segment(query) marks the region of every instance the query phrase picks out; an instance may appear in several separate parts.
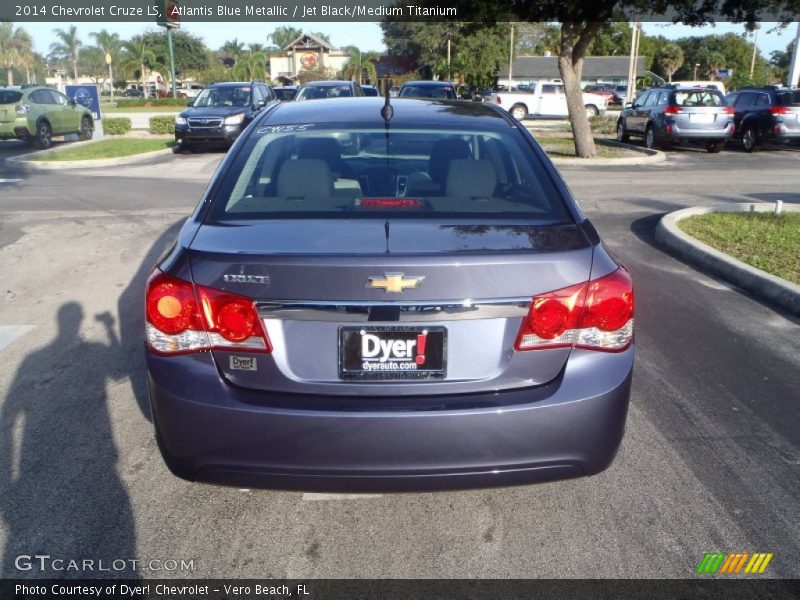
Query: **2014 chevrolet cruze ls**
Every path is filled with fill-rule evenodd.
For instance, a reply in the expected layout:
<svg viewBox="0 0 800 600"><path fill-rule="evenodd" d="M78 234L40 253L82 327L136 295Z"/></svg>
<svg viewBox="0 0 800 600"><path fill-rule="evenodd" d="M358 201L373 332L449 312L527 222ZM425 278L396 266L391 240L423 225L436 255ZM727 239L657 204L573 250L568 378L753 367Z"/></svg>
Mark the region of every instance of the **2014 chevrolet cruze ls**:
<svg viewBox="0 0 800 600"><path fill-rule="evenodd" d="M286 489L343 491L420 490L517 484L594 474L609 466L621 442L627 411L633 361L633 291L629 274L605 248L540 147L522 126L498 109L474 103L396 99L360 98L308 103L284 103L267 109L246 130L220 166L193 215L186 222L174 247L153 270L146 290L146 331L150 397L158 442L167 465L177 475L191 480Z"/></svg>

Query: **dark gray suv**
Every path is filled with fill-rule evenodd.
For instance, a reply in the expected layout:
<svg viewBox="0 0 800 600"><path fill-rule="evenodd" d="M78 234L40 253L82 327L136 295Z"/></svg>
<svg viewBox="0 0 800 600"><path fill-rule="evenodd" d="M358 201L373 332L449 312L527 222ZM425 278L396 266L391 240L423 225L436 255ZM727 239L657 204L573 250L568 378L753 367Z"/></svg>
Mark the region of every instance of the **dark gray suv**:
<svg viewBox="0 0 800 600"><path fill-rule="evenodd" d="M734 131L733 108L727 105L725 97L714 87L683 87L668 85L644 91L638 98L623 109L617 123L617 141L626 142L632 136L644 137L646 148L654 148L660 145L694 142L703 144L709 152L718 153L723 149L726 141L732 138Z"/></svg>
<svg viewBox="0 0 800 600"><path fill-rule="evenodd" d="M794 141L800 143L800 90L775 86L765 86L753 88L744 88L728 95L728 102L733 108L735 112L736 137L740 139L745 150L750 153L759 150L763 144L769 142L786 143Z"/></svg>
<svg viewBox="0 0 800 600"><path fill-rule="evenodd" d="M243 133L217 171L193 215L186 222L173 249L153 270L146 290L146 334L150 397L158 442L169 469L183 478L238 485L311 490L416 490L517 484L595 474L611 465L624 433L634 355L634 298L630 274L604 246L532 134L501 109L477 103L394 99L388 111L382 98L347 98L279 104L265 110Z"/></svg>

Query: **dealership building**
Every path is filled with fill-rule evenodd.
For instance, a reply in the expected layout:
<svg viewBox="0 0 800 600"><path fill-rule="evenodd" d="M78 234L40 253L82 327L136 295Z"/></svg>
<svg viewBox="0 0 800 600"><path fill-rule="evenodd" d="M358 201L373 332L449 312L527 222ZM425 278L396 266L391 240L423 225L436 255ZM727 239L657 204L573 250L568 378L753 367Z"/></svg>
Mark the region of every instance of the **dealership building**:
<svg viewBox="0 0 800 600"><path fill-rule="evenodd" d="M312 34L304 33L282 49L284 56L274 56L270 58L270 77L272 81L288 84L294 83L298 76L305 71L330 72L332 76L343 68L349 58L348 54L324 40Z"/></svg>
<svg viewBox="0 0 800 600"><path fill-rule="evenodd" d="M627 84L630 59L626 56L587 56L584 60L582 72L581 87L588 85L601 84L615 85L620 84ZM511 77L513 87L524 86L541 81L561 80L561 76L558 66L558 58L554 56L522 56L513 59ZM498 70L498 84L508 86L509 81L508 64ZM637 57L636 62L636 77L642 76L647 74L644 57Z"/></svg>

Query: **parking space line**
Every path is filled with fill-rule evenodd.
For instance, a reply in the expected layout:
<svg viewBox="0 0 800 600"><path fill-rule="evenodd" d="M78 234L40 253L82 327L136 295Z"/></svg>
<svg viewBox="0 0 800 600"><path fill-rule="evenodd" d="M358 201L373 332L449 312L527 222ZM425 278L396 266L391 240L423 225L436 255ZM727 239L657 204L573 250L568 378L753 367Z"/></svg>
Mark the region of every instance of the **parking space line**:
<svg viewBox="0 0 800 600"><path fill-rule="evenodd" d="M1 178L0 179L0 183L14 183L18 182L23 181L23 179L15 178L17 179Z"/></svg>
<svg viewBox="0 0 800 600"><path fill-rule="evenodd" d="M0 351L17 339L18 339L33 329L35 327L31 325L13 325L9 326L0 326Z"/></svg>
<svg viewBox="0 0 800 600"><path fill-rule="evenodd" d="M383 494L343 494L321 493L303 493L302 500L307 501L328 501L351 500L373 499L378 498L382 498Z"/></svg>

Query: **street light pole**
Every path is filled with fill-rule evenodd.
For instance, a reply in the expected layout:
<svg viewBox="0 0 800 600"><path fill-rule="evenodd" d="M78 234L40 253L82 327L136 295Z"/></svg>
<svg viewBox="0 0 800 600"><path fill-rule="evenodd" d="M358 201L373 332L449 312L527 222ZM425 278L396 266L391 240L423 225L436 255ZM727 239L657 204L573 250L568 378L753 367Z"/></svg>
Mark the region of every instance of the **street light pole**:
<svg viewBox="0 0 800 600"><path fill-rule="evenodd" d="M697 78L697 70L699 66L700 68L700 63L695 63L693 73L693 80L696 80Z"/></svg>
<svg viewBox="0 0 800 600"><path fill-rule="evenodd" d="M513 21L510 25L510 52L509 57L508 80L508 90L511 91L512 87L512 75L513 63L514 41L514 25Z"/></svg>
<svg viewBox="0 0 800 600"><path fill-rule="evenodd" d="M110 101L114 103L114 87L112 67L112 56L108 51L105 55L105 61L108 67L109 78L110 86Z"/></svg>
<svg viewBox="0 0 800 600"><path fill-rule="evenodd" d="M447 61L448 77L448 81L452 81L451 66L451 35L448 31L447 44Z"/></svg>
<svg viewBox="0 0 800 600"><path fill-rule="evenodd" d="M754 73L755 62L757 53L757 49L758 29L759 27L756 23L756 27L754 33L754 38L753 49L750 68L749 77L752 78Z"/></svg>
<svg viewBox="0 0 800 600"><path fill-rule="evenodd" d="M788 71L789 75L788 76L787 86L791 87L796 86L800 86L800 23L798 23L797 30L794 42L794 47L791 65Z"/></svg>

